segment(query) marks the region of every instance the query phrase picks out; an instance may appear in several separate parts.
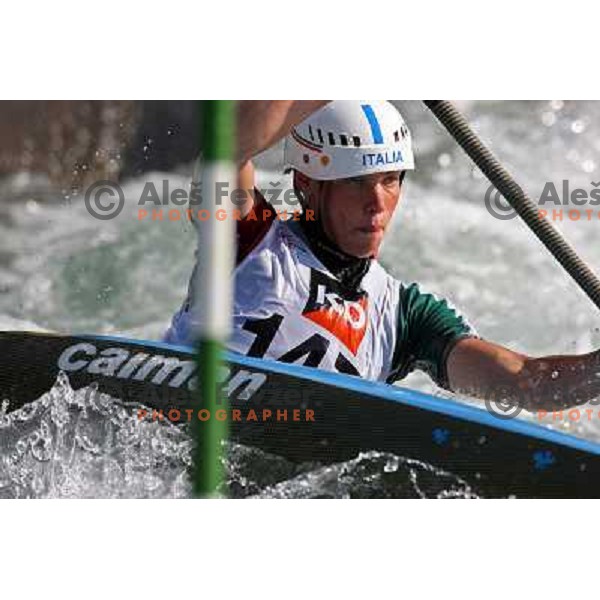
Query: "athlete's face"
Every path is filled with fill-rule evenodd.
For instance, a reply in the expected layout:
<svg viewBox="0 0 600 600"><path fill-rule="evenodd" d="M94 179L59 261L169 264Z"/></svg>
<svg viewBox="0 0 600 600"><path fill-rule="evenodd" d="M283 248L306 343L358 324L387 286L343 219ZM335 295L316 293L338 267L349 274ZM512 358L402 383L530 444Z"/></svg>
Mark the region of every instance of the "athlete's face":
<svg viewBox="0 0 600 600"><path fill-rule="evenodd" d="M308 191L309 203L321 220L326 234L342 250L348 254L360 258L377 257L387 228L394 214L400 198L401 182L401 171L392 171L359 177L323 182L309 180Z"/></svg>

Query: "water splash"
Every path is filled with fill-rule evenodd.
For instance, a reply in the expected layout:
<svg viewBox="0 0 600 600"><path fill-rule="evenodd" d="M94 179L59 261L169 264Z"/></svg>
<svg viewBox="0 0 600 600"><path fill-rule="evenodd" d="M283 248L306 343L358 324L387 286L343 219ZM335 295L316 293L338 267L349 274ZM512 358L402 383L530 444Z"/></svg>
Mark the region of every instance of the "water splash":
<svg viewBox="0 0 600 600"><path fill-rule="evenodd" d="M125 404L119 399L99 392L96 385L73 391L66 374L61 372L51 390L37 400L9 413L5 403L0 414L0 498L191 498L190 469L193 443L186 426L177 426L167 421L138 420L137 412L141 405ZM409 498L476 497L468 484L459 478L421 462L387 453L373 452L364 453L352 460L331 465L315 463L296 464L278 456L234 443L226 443L224 460L228 493L233 498L337 498L396 497Z"/></svg>
<svg viewBox="0 0 600 600"><path fill-rule="evenodd" d="M14 412L6 414L0 418L0 498L127 497L132 498L187 497L189 493L186 478L186 468L189 463L191 442L184 432L171 424L139 421L134 414L138 407L125 406L120 400L98 392L94 386L75 391L71 388L67 376L61 372L51 390L35 401Z"/></svg>
<svg viewBox="0 0 600 600"><path fill-rule="evenodd" d="M294 478L263 490L257 497L264 498L474 498L478 497L468 484L459 477L420 461L377 451L362 453L353 460L312 469Z"/></svg>

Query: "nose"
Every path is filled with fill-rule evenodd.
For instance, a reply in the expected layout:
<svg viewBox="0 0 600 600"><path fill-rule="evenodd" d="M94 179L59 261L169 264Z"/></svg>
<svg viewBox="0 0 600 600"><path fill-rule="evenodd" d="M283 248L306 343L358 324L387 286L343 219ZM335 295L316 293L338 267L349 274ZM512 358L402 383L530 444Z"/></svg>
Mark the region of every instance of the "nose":
<svg viewBox="0 0 600 600"><path fill-rule="evenodd" d="M386 195L387 193L383 185L379 183L375 183L372 185L368 186L365 192L365 207L368 214L379 214L385 212L386 206Z"/></svg>

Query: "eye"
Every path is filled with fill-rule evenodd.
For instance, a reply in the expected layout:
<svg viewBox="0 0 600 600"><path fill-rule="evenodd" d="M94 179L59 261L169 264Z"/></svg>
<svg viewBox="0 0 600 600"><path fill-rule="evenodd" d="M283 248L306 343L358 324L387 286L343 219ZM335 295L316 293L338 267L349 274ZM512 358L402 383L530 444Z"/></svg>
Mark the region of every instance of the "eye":
<svg viewBox="0 0 600 600"><path fill-rule="evenodd" d="M395 186L399 184L399 176L397 175L389 175L384 178L383 183L386 187L391 187Z"/></svg>

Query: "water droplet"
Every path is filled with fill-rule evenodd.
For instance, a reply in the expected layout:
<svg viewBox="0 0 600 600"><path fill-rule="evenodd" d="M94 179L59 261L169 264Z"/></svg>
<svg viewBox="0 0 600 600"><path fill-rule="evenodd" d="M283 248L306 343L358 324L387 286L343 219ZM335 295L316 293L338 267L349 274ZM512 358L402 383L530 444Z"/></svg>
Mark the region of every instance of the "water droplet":
<svg viewBox="0 0 600 600"><path fill-rule="evenodd" d="M588 159L584 161L582 165L582 169L587 173L591 173L596 170L596 165L594 161L592 159Z"/></svg>
<svg viewBox="0 0 600 600"><path fill-rule="evenodd" d="M555 124L557 119L555 113L550 111L548 111L543 113L541 118L542 122L545 126L550 127L554 125Z"/></svg>
<svg viewBox="0 0 600 600"><path fill-rule="evenodd" d="M556 370L551 373L551 377L552 379L556 379L558 378L560 374L558 370L557 372Z"/></svg>
<svg viewBox="0 0 600 600"><path fill-rule="evenodd" d="M395 472L398 470L399 464L399 460L397 456L391 456L387 461L383 468L383 472L390 473Z"/></svg>
<svg viewBox="0 0 600 600"><path fill-rule="evenodd" d="M35 459L41 462L45 462L51 459L52 453L52 437L49 429L47 423L43 422L41 431L35 432L35 435L31 441L31 452Z"/></svg>
<svg viewBox="0 0 600 600"><path fill-rule="evenodd" d="M29 214L35 214L39 213L40 208L39 204L36 200L32 199L28 199L26 202L25 206L26 210Z"/></svg>
<svg viewBox="0 0 600 600"><path fill-rule="evenodd" d="M571 123L571 131L576 134L578 134L582 133L585 129L586 128L584 123L581 119L577 119Z"/></svg>
<svg viewBox="0 0 600 600"><path fill-rule="evenodd" d="M443 153L438 156L438 163L441 168L446 168L450 166L452 162L452 160L451 156L447 153Z"/></svg>
<svg viewBox="0 0 600 600"><path fill-rule="evenodd" d="M564 106L564 101L560 100L553 100L548 104L550 104L550 108L555 111L560 111Z"/></svg>

